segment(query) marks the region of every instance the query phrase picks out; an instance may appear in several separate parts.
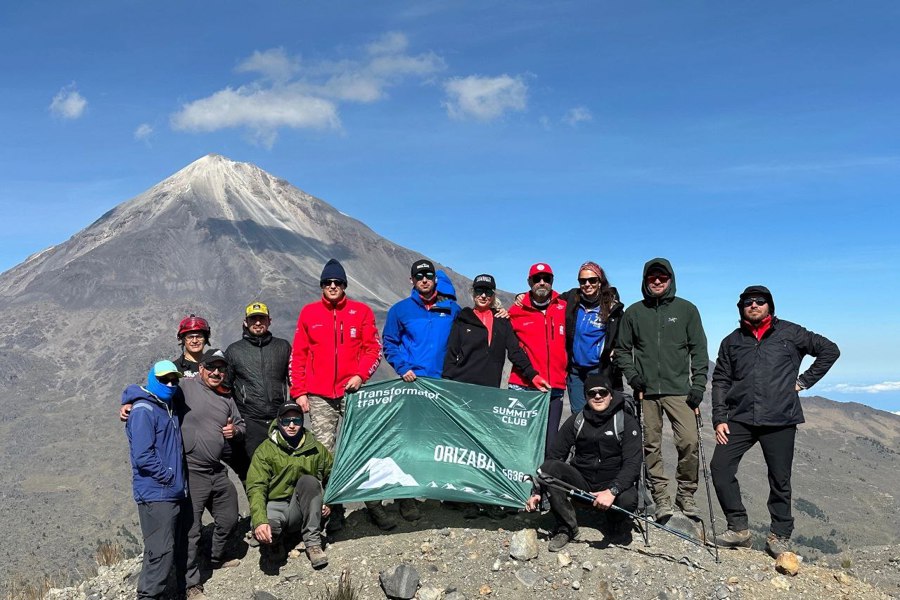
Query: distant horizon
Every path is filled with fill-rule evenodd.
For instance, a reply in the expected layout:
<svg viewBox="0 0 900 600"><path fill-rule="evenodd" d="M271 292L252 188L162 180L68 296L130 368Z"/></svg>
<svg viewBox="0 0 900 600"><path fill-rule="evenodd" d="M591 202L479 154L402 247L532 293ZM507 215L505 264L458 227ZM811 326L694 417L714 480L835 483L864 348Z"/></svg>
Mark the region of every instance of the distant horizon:
<svg viewBox="0 0 900 600"><path fill-rule="evenodd" d="M640 273L645 260L664 255L675 266L678 294L700 308L713 360L721 339L737 324L736 297L747 284L766 284L775 296L778 316L831 338L843 355L811 393L900 412L899 323L886 296L900 285L897 193L900 188L900 48L896 43L900 11L886 0L861 5L765 2L747 6L706 2L689 9L657 0L638 7L580 0L551 4L530 0L509 4L361 2L340 5L225 2L213 10L206 6L169 2L128 6L107 0L86 4L47 0L7 8L0 38L0 64L8 76L0 102L0 211L0 270L7 271L30 256L61 243L114 207L210 152L257 165L371 227L379 236L438 260L468 277L489 271L504 290L521 291L530 263L548 262L557 274L557 289L572 287L582 261L598 261L627 304L640 299Z"/></svg>

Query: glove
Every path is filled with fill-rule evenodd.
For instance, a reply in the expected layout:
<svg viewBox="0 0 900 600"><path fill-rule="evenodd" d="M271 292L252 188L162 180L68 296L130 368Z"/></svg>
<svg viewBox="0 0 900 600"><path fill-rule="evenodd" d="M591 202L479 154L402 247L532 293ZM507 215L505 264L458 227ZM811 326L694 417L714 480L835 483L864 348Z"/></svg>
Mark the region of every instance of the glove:
<svg viewBox="0 0 900 600"><path fill-rule="evenodd" d="M642 392L646 392L646 383L640 375L635 375L629 382L630 386L635 393Z"/></svg>
<svg viewBox="0 0 900 600"><path fill-rule="evenodd" d="M692 409L697 409L702 402L703 398L703 392L691 388L687 397L686 402L688 406Z"/></svg>

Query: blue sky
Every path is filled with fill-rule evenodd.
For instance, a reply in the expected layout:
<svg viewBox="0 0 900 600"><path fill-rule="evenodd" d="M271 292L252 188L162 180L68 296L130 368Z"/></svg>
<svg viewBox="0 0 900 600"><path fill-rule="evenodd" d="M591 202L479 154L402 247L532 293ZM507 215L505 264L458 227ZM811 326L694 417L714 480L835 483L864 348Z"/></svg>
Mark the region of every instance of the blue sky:
<svg viewBox="0 0 900 600"><path fill-rule="evenodd" d="M648 258L666 255L675 265L679 293L700 306L713 352L736 321L734 302L741 289L752 282L770 286L780 315L836 340L843 358L812 392L900 411L900 370L894 341L900 336L896 298L900 245L895 230L900 173L900 6L893 2L625 3L593 2L255 2L31 2L0 6L0 65L6 79L0 99L0 207L8 217L0 223L0 271L75 233L108 210L210 151L257 164L368 224L378 233L470 275L491 271L504 289L522 289L529 264L549 261L561 286L574 283L578 266L587 258L601 263L627 303L638 299L641 267Z"/></svg>

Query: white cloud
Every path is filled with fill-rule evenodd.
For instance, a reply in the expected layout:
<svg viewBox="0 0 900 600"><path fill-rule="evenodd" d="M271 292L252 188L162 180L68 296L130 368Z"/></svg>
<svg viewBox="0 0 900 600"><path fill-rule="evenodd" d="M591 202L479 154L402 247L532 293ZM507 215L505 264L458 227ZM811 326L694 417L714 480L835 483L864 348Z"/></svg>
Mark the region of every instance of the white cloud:
<svg viewBox="0 0 900 600"><path fill-rule="evenodd" d="M883 393L900 392L900 381L886 381L884 382L866 385L846 384L837 384L830 386L823 390L842 393L853 393L876 394Z"/></svg>
<svg viewBox="0 0 900 600"><path fill-rule="evenodd" d="M145 141L150 138L154 131L152 126L146 123L142 123L135 129L134 134L134 139L140 141Z"/></svg>
<svg viewBox="0 0 900 600"><path fill-rule="evenodd" d="M240 73L255 73L260 77L250 84L236 88L226 87L206 97L186 103L171 118L171 126L178 131L209 132L227 128L246 128L255 140L269 146L274 143L280 128L311 129L341 129L339 110L342 103L370 103L387 98L387 89L410 79L426 80L446 67L443 59L431 52L414 55L407 53L409 42L403 33L392 32L384 35L359 51L360 58L329 61L302 62L280 48L258 51L238 63L236 71Z"/></svg>
<svg viewBox="0 0 900 600"><path fill-rule="evenodd" d="M569 110L563 118L564 122L573 127L582 122L589 122L593 120L593 116L590 110L582 105L578 107L575 107Z"/></svg>
<svg viewBox="0 0 900 600"><path fill-rule="evenodd" d="M83 115L88 103L87 101L78 91L75 82L63 87L59 91L53 98L49 108L50 112L60 118L72 120L80 118Z"/></svg>
<svg viewBox="0 0 900 600"><path fill-rule="evenodd" d="M256 51L249 57L240 62L234 70L239 73L257 73L273 81L288 81L300 68L300 61L287 55L283 48L273 48L262 52Z"/></svg>
<svg viewBox="0 0 900 600"><path fill-rule="evenodd" d="M497 77L470 76L462 78L453 78L445 82L444 87L447 94L447 99L444 104L450 117L458 119L472 118L484 121L492 120L502 116L509 111L524 111L527 104L527 86L520 77L512 77L505 74Z"/></svg>

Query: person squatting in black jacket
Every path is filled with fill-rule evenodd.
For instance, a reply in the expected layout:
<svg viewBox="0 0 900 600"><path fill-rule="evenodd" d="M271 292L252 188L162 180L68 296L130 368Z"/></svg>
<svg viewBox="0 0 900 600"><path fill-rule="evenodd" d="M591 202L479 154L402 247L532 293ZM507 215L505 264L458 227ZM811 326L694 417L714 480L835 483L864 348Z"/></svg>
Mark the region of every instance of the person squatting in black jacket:
<svg viewBox="0 0 900 600"><path fill-rule="evenodd" d="M757 285L745 288L737 304L741 318L740 325L721 342L712 380L712 417L717 443L711 463L711 473L717 496L727 520L728 530L716 539L719 545L730 547L751 547L747 512L741 500L740 488L736 475L742 456L759 441L767 467L770 491L768 501L771 523L765 550L774 557L788 550L794 522L791 512L791 473L797 424L805 422L798 392L811 387L825 375L841 354L835 343L796 324L776 318L773 296L766 287ZM803 374L799 374L801 363L806 354L817 358Z"/></svg>
<svg viewBox="0 0 900 600"><path fill-rule="evenodd" d="M577 413L570 416L562 426L547 459L540 467L541 472L595 495L594 507L606 511L613 505L632 512L637 508L638 500L637 484L641 466L641 445L638 421L625 409L626 397L624 393L612 390L609 378L604 374L593 374L586 378L584 388L587 402L583 411L583 423L580 433L576 431ZM558 551L579 534L575 510L565 492L550 487L549 491L551 511L557 522L557 529L548 546L548 551ZM625 545L631 542L632 521L629 516L610 509L607 513L608 535L610 542ZM536 489L526 504L526 510L535 511L542 497ZM621 411L623 419L621 439L616 435L615 414ZM566 462L571 448L574 452L570 461Z"/></svg>

